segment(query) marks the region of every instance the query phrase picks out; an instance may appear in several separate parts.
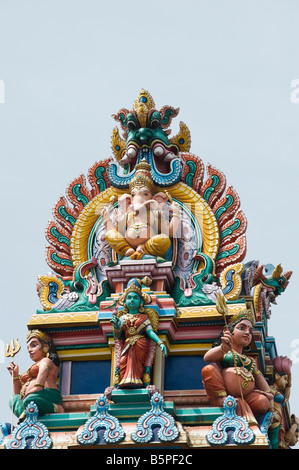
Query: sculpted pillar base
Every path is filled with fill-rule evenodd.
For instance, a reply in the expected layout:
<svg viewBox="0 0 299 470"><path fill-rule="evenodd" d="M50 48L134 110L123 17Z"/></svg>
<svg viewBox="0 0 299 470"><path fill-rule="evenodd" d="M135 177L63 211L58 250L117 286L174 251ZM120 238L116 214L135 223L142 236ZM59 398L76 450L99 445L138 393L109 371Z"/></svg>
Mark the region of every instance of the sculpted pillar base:
<svg viewBox="0 0 299 470"><path fill-rule="evenodd" d="M106 273L109 284L115 293L120 293L124 291L129 280L135 277L142 277L147 276L152 279L151 291L152 290L156 292L161 292L165 291L170 292L174 284L175 280L171 262L158 263L155 259L148 259L139 261L133 260L124 260L115 266L106 268Z"/></svg>

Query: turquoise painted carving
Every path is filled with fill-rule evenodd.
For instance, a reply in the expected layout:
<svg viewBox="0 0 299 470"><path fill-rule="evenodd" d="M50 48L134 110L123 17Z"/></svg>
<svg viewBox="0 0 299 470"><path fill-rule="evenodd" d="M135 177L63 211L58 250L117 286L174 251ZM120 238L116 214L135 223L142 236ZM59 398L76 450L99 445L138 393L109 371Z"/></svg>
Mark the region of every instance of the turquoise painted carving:
<svg viewBox="0 0 299 470"><path fill-rule="evenodd" d="M105 180L103 176L105 169L104 167L99 166L96 170L95 172L96 182L99 188L99 190L100 192L105 190L107 186Z"/></svg>
<svg viewBox="0 0 299 470"><path fill-rule="evenodd" d="M4 441L9 434L11 434L11 423L2 422L4 423L0 423L0 428L2 432L2 437L0 439L0 445L2 445Z"/></svg>
<svg viewBox="0 0 299 470"><path fill-rule="evenodd" d="M119 420L108 412L109 403L107 399L104 395L101 395L96 402L96 414L87 420L82 429L79 429L77 436L77 440L79 444L87 445L98 444L118 444L126 437L122 427L119 422ZM103 434L100 430L104 430Z"/></svg>
<svg viewBox="0 0 299 470"><path fill-rule="evenodd" d="M33 401L26 407L26 419L20 424L15 428L12 434L12 438L7 442L4 445L6 449L50 449L53 443L49 435L49 432L45 425L38 420L38 409L37 405Z"/></svg>
<svg viewBox="0 0 299 470"><path fill-rule="evenodd" d="M76 219L70 214L65 206L61 205L58 210L58 211L62 218L63 218L73 226L75 225Z"/></svg>
<svg viewBox="0 0 299 470"><path fill-rule="evenodd" d="M265 434L268 442L269 447L272 448L272 446L269 434L269 429L273 421L273 412L268 412L264 417L260 426L260 429L263 434Z"/></svg>
<svg viewBox="0 0 299 470"><path fill-rule="evenodd" d="M92 274L92 270L97 266L97 259L93 258L77 266L75 271L73 280L65 280L59 277L53 276L39 276L38 293L42 304L45 309L51 312L68 311L91 311L98 310L100 302L110 295L110 289L107 280L98 282L96 275ZM87 271L91 272L87 275Z"/></svg>
<svg viewBox="0 0 299 470"><path fill-rule="evenodd" d="M120 124L124 134L124 139L120 137L117 127L112 136L112 148L117 160L121 166L126 169L126 175L119 175L117 172L117 165L112 163L108 170L108 174L111 184L118 188L127 188L131 179L134 175L134 167L144 159L151 165L152 169L151 173L153 182L158 186L165 187L171 186L180 181L182 170L182 163L178 153L181 151L188 151L190 147L190 134L188 128L181 123L180 131L176 136L169 138L170 131L168 128L173 118L177 116L179 110L169 106L165 106L159 111L155 108L155 104L150 94L142 89L134 105L134 110L121 109L114 117L116 121Z"/></svg>
<svg viewBox="0 0 299 470"><path fill-rule="evenodd" d="M81 191L82 186L81 184L77 184L73 186L72 190L74 195L78 201L79 202L81 202L84 207L89 201L88 197L84 195Z"/></svg>
<svg viewBox="0 0 299 470"><path fill-rule="evenodd" d="M173 291L173 297L178 307L194 306L199 305L207 305L215 303L214 294L214 290L219 290L219 287L215 284L216 276L214 271L215 267L213 260L209 257L199 252L195 252L192 258L202 260L204 263L204 268L199 272L191 273L185 282L181 277L176 277L175 287Z"/></svg>
<svg viewBox="0 0 299 470"><path fill-rule="evenodd" d="M283 269L280 264L275 267L271 264L259 266L254 275L252 283L254 287L253 292L256 310L260 311L263 315L262 319L267 330L267 321L271 315L271 303L276 304L276 298L284 292L289 283L289 280L292 275L292 271L283 272Z"/></svg>
<svg viewBox="0 0 299 470"><path fill-rule="evenodd" d="M179 432L173 417L164 411L164 401L161 395L157 392L152 395L151 402L152 406L151 410L147 412L138 419L136 431L131 435L132 441L140 443L147 443L151 441L172 442L178 438Z"/></svg>
<svg viewBox="0 0 299 470"><path fill-rule="evenodd" d="M224 403L224 414L216 419L213 424L211 431L205 436L210 445L225 445L229 443L233 443L240 445L252 444L255 439L255 435L249 426L247 420L240 416L236 415L236 400L232 396L228 396ZM229 442L229 431L233 431L231 438L232 442Z"/></svg>
<svg viewBox="0 0 299 470"><path fill-rule="evenodd" d="M61 233L60 232L57 227L53 226L50 229L51 234L59 243L63 243L67 245L68 246L70 246L70 241L68 237Z"/></svg>
<svg viewBox="0 0 299 470"><path fill-rule="evenodd" d="M169 171L166 175L161 173L156 169L154 154L151 149L141 149L138 153L136 164L140 163L144 159L152 166L151 174L153 181L157 186L166 187L171 186L179 182L181 175L181 164L179 158L173 159L169 164ZM128 186L135 173L135 169L126 176L118 175L117 170L117 164L112 163L108 169L108 175L112 185L113 186L121 189L130 187Z"/></svg>

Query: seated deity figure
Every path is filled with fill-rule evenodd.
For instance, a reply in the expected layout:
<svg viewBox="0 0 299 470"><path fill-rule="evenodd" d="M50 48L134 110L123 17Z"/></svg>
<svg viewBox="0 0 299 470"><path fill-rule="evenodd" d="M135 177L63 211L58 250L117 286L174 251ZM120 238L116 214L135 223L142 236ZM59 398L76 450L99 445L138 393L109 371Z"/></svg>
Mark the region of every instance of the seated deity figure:
<svg viewBox="0 0 299 470"><path fill-rule="evenodd" d="M10 406L15 415L19 418L19 422L26 418L26 413L25 411L31 400L37 405L40 415L56 412L63 412L62 401L62 397L60 392L57 387L57 380L59 369L59 359L53 342L49 335L39 330L30 330L27 335L27 347L30 358L34 363L30 366L28 370L21 375L19 373L19 366L13 362L7 367L13 379L13 390L14 394L10 402Z"/></svg>
<svg viewBox="0 0 299 470"><path fill-rule="evenodd" d="M103 209L102 214L106 230L106 239L111 247L122 257L129 257L132 259L140 259L145 255L150 255L162 259L172 243L170 239L178 232L180 225L180 206L176 203L166 204L170 196L163 192L155 193L155 187L152 181L150 172L151 166L144 160L136 166L136 172L130 183L130 194L123 194L119 199L119 208L114 210L114 223L111 219L108 207Z"/></svg>
<svg viewBox="0 0 299 470"><path fill-rule="evenodd" d="M158 328L159 320L158 313L152 308L144 308L144 304L148 304L152 301L148 293L142 292L142 284L149 285L151 281L147 276L141 280L136 278L131 279L128 284L127 288L120 298L118 303L124 307L118 313L113 315L111 321L115 342L115 367L114 386L117 388L135 388L146 387L150 385L150 372L156 350L157 344L163 353L167 356L167 350L165 345L159 338L156 332Z"/></svg>
<svg viewBox="0 0 299 470"><path fill-rule="evenodd" d="M223 406L225 398L229 395L233 396L237 402L237 414L247 418L249 422L256 423L255 417L263 415L268 411L270 402L274 397L266 380L257 367L254 358L243 354L250 345L252 339L253 323L251 312L245 309L235 315L231 320L211 349L205 354L204 359L209 364L202 369L202 376L203 382L209 401L212 406Z"/></svg>

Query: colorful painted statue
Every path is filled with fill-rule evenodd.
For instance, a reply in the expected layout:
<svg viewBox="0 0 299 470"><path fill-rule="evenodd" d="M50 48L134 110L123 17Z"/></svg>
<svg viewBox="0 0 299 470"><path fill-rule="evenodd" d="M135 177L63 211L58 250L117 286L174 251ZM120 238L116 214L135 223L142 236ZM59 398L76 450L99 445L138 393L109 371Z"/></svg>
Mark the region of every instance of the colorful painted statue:
<svg viewBox="0 0 299 470"><path fill-rule="evenodd" d="M253 280L253 284L254 288L253 293L255 304L256 312L262 312L262 319L266 326L266 319L269 319L271 315L271 304L276 304L276 298L284 292L289 283L289 281L292 275L292 271L283 272L283 269L280 264L275 267L271 264L259 266L254 275Z"/></svg>
<svg viewBox="0 0 299 470"><path fill-rule="evenodd" d="M156 349L156 344L160 347L163 353L167 356L167 351L164 344L157 335L159 317L156 311L151 308L144 308L144 305L150 303L151 299L149 295L142 292L142 284L148 285L151 282L149 278L139 279L134 278L129 281L127 288L119 300L119 304L123 305L123 309L111 319L115 341L115 360L116 364L114 386L121 388L137 388L150 385L150 372Z"/></svg>
<svg viewBox="0 0 299 470"><path fill-rule="evenodd" d="M228 325L224 329L219 340L214 345L204 356L204 360L209 364L202 369L202 378L211 406L222 406L226 397L230 395L237 399L237 414L245 417L251 422L255 422L254 417L265 414L268 410L270 401L273 397L268 384L262 374L257 368L254 359L244 353L244 349L249 347L252 339L252 332L254 323L251 312L245 309L241 311L233 317Z"/></svg>
<svg viewBox="0 0 299 470"><path fill-rule="evenodd" d="M47 334L39 330L30 330L27 336L27 346L30 358L35 362L27 371L20 375L18 365L13 362L10 363L8 369L13 378L14 391L14 396L10 403L10 406L15 414L21 422L26 416L25 410L28 404L32 401L36 403L40 415L56 412L63 412L62 401L62 397L57 387L56 381L57 381L59 366L59 359L52 340Z"/></svg>
<svg viewBox="0 0 299 470"><path fill-rule="evenodd" d="M119 199L119 209L114 209L114 224L112 221L107 208L104 209L102 214L106 230L106 239L111 247L120 255L134 259L141 259L146 255L150 255L156 257L162 257L169 248L171 243L170 238L174 236L178 230L180 223L180 206L175 203L167 205L168 197L166 193L160 191L156 193L155 189L151 176L151 166L144 160L136 166L136 172L129 185L131 194L123 194Z"/></svg>
<svg viewBox="0 0 299 470"><path fill-rule="evenodd" d="M37 290L41 303L45 310L53 312L65 311L92 310L98 310L100 302L110 293L109 287L105 281L99 282L93 272L97 264L97 260L94 257L82 263L75 269L73 278L69 279L53 275L38 276Z"/></svg>
<svg viewBox="0 0 299 470"><path fill-rule="evenodd" d="M283 415L284 409L289 400L291 387L291 368L292 362L288 357L282 356L276 356L273 361L273 383L270 388L274 398L271 403L273 414L273 421L269 429L269 437L271 442L272 448L284 447L285 443L284 434L285 436L285 429L283 429Z"/></svg>
<svg viewBox="0 0 299 470"><path fill-rule="evenodd" d="M180 179L182 171L179 152L189 151L191 139L189 130L185 124L181 122L179 133L173 137L169 137L170 130L168 128L173 118L178 115L179 109L168 106L163 106L161 110L156 110L154 101L150 94L142 89L131 110L123 108L113 117L121 126L124 138L119 135L118 127L114 129L112 137L112 149L119 164L125 168L127 174L118 176L116 164L111 164L109 171L109 178L115 187L123 188L128 187L128 184L134 173L136 164L140 163L143 158L146 158L151 167L152 173L152 179L155 184L162 187L166 187L177 183Z"/></svg>
<svg viewBox="0 0 299 470"><path fill-rule="evenodd" d="M260 266L258 260L245 263L247 247L247 222L238 193L227 180L225 174L190 151L191 138L187 126L181 121L177 135L171 135L170 125L180 110L167 105L159 109L148 91L141 90L131 109L122 108L113 116L118 125L113 131L111 140L113 156L96 162L83 174L72 180L53 208L53 221L49 221L46 231L47 242L46 261L53 273L38 278L38 293L45 314L34 316L30 325L42 325L45 321L59 332L61 349L66 348L69 359L77 362L82 348L82 362L89 371L100 347L98 374L107 373L106 359L111 356L113 383L107 383L106 396L113 401L112 388L147 388L147 392L170 383L171 369L163 370L166 347L158 337L159 315L163 318L163 329L171 342L172 366L193 385L192 374L198 363L198 357L193 357L194 345L213 339L223 323L217 312L217 295L223 295L229 304L228 311L236 313L245 304L254 303L254 315L243 309L224 329L219 340L205 355L206 364L201 373L211 406L222 406L228 396L236 397L238 418L245 417L254 424L268 411L273 395L267 382L271 369L269 365L275 350L267 336L267 326L270 315L270 305L287 287L292 272L284 272L280 266ZM11 366L17 395L26 390L15 368ZM289 429L285 429L284 442L293 442L296 437L295 421ZM151 277L154 293L152 297L142 285L149 286L148 279L139 279L141 271ZM69 374L80 374L75 367L61 371L67 375L62 385L69 385ZM182 402L181 392L173 383L174 404ZM80 329L84 324L84 334L75 334L71 348L69 341L73 331ZM41 392L30 377L28 390ZM190 370L186 370L179 356L187 356ZM154 377L151 382L151 372L155 354L157 358ZM26 396L15 400L21 411ZM109 340L111 331L110 320L115 341L112 349ZM97 394L98 381L88 383ZM286 405L283 411L290 426L290 416ZM265 378L254 361L258 356ZM86 390L81 376L77 389ZM111 315L111 298L118 304ZM37 378L37 384L53 387ZM254 318L257 323L253 341ZM251 345L252 354L246 352ZM269 427L270 412L266 421ZM266 430L263 423L259 430ZM194 394L195 405L198 399Z"/></svg>

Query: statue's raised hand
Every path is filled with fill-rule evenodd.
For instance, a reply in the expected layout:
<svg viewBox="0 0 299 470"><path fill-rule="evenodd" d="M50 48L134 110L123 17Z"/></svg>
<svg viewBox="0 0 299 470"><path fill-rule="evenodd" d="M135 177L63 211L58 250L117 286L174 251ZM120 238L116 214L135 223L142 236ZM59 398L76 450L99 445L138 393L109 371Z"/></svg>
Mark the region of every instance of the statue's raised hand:
<svg viewBox="0 0 299 470"><path fill-rule="evenodd" d="M7 369L12 376L13 377L18 377L19 375L19 366L13 362L11 362L9 366L8 365Z"/></svg>
<svg viewBox="0 0 299 470"><path fill-rule="evenodd" d="M110 322L111 323L113 328L115 329L119 329L121 325L121 321L120 320L117 316L117 315L114 314L111 319Z"/></svg>

